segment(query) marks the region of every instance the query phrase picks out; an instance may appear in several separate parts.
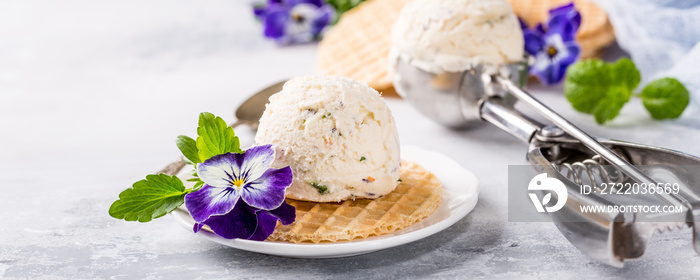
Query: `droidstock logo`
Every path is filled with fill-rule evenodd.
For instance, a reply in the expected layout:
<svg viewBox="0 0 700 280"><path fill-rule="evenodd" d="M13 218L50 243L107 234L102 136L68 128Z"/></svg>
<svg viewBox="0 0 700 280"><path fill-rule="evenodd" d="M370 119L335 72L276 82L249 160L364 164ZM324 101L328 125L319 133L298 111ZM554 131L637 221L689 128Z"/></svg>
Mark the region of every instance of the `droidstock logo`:
<svg viewBox="0 0 700 280"><path fill-rule="evenodd" d="M555 212L561 209L566 203L568 195L565 185L559 180L555 178L548 178L546 173L541 173L533 178L528 185L528 193L531 200L538 212ZM550 202L552 194L551 192L557 193L557 203L549 208L545 206ZM537 196L533 191L551 191L544 195L541 201L539 200Z"/></svg>

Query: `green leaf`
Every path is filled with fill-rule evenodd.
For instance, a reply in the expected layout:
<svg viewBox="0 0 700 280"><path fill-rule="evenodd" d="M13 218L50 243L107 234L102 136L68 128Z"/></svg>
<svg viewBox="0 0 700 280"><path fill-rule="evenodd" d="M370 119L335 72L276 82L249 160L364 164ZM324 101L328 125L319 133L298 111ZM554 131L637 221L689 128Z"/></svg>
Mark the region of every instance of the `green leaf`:
<svg viewBox="0 0 700 280"><path fill-rule="evenodd" d="M200 158L198 153L199 151L196 144L196 141L188 136L181 135L177 137L176 144L179 149L185 157L187 159L192 163L200 163L202 162Z"/></svg>
<svg viewBox="0 0 700 280"><path fill-rule="evenodd" d="M565 96L576 110L586 113L591 113L599 101L605 97L610 78L609 69L603 61L592 59L579 62L572 65L567 69L564 90ZM597 81L592 84L591 81Z"/></svg>
<svg viewBox="0 0 700 280"><path fill-rule="evenodd" d="M366 0L327 0L326 2L331 5L335 9L336 13L335 23L340 18L342 14L350 10L365 1Z"/></svg>
<svg viewBox="0 0 700 280"><path fill-rule="evenodd" d="M324 185L322 185L316 182L310 182L309 184L313 186L313 187L317 189L320 194L326 194L328 191L328 187Z"/></svg>
<svg viewBox="0 0 700 280"><path fill-rule="evenodd" d="M592 112L594 116L597 123L602 124L608 121L613 119L617 116L624 105L629 101L629 97L626 93L617 91L613 91L608 94L603 102L598 102Z"/></svg>
<svg viewBox="0 0 700 280"><path fill-rule="evenodd" d="M681 82L673 78L661 78L649 83L641 92L639 96L642 100L644 105L654 119L674 119L679 117L685 109L689 103L690 97L689 92Z"/></svg>
<svg viewBox="0 0 700 280"><path fill-rule="evenodd" d="M223 119L207 112L200 114L199 121L199 126L197 129L198 136L196 140L196 145L201 162L203 162L215 155L224 154L231 152L236 153L240 153L244 152L240 148L240 143L238 137L236 137L233 129L227 125Z"/></svg>
<svg viewBox="0 0 700 280"><path fill-rule="evenodd" d="M198 181L194 184L194 185L192 189L192 191L196 191L200 189L204 184L204 182L200 180Z"/></svg>
<svg viewBox="0 0 700 280"><path fill-rule="evenodd" d="M174 210L184 203L184 197L188 192L179 178L175 176L169 176L162 173L157 175L147 175L145 179L137 182L133 184L132 188L127 189L120 193L119 199L112 204L109 210L110 216L128 221L148 222L154 219L162 216Z"/></svg>
<svg viewBox="0 0 700 280"><path fill-rule="evenodd" d="M629 100L634 90L638 85L640 81L640 75L634 64L631 60L624 58L614 63L607 63L595 59L580 61L570 66L567 71L564 87L564 92L567 99L577 111L592 114L595 116L597 122L601 124L612 119L618 115L620 110Z"/></svg>
<svg viewBox="0 0 700 280"><path fill-rule="evenodd" d="M609 65L613 68L610 74L612 75L612 82L619 82L623 88L628 89L630 93L638 86L641 81L641 75L635 65L629 58L623 58L618 60L615 64Z"/></svg>

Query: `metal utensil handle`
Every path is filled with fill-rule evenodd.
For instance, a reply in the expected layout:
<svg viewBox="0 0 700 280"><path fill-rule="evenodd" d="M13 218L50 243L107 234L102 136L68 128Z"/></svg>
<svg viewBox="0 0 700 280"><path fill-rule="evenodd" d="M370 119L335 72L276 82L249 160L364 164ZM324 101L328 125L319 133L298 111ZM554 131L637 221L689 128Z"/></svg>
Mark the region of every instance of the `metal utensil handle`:
<svg viewBox="0 0 700 280"><path fill-rule="evenodd" d="M584 145L597 153L610 163L619 167L621 171L634 180L640 183L655 184L655 181L650 178L625 160L597 141L580 129L543 104L538 101L528 93L519 87L509 79L497 76L496 81L501 87L521 101L525 103L544 117L578 140ZM674 202L688 207L688 202L674 195L656 192L657 196L671 206Z"/></svg>
<svg viewBox="0 0 700 280"><path fill-rule="evenodd" d="M154 174L165 174L171 176L173 176L179 173L186 164L183 157L181 156L176 160L170 163L165 167ZM234 128L244 123L243 121L237 120L237 121L230 125L230 127Z"/></svg>
<svg viewBox="0 0 700 280"><path fill-rule="evenodd" d="M493 96L483 99L480 105L480 118L498 127L521 140L526 144L530 142L535 133L543 127L543 125L524 116L510 106L505 104L503 100L500 97Z"/></svg>

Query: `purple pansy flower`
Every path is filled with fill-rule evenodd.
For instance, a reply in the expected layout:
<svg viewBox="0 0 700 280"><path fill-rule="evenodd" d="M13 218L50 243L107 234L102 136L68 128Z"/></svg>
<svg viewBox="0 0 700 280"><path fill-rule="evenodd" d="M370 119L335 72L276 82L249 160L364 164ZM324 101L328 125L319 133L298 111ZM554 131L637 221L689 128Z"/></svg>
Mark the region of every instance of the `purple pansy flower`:
<svg viewBox="0 0 700 280"><path fill-rule="evenodd" d="M254 12L256 16L264 25L264 35L269 38L276 40L279 44L303 43L312 41L320 37L326 26L333 22L335 15L333 7L321 0L268 0L267 5L254 7Z"/></svg>
<svg viewBox="0 0 700 280"><path fill-rule="evenodd" d="M275 153L270 144L251 148L241 154L230 153L213 156L197 166L197 174L204 183L202 188L185 196L185 203L187 208L195 221L194 232L198 232L203 225L207 225L219 236L230 239L237 238L263 241L274 231L278 219L285 225L293 223L295 216L295 208L285 202L285 190L292 182L292 172L290 167L275 169L270 168L275 157Z"/></svg>
<svg viewBox="0 0 700 280"><path fill-rule="evenodd" d="M576 40L576 34L581 22L581 16L575 8L573 3L550 10L548 23L545 27L540 23L533 29L529 29L521 19L521 24L525 41L525 50L530 54L534 56L534 63L530 69L530 74L535 75L544 85L551 85L560 82L563 78L567 67L577 60L580 54L580 47Z"/></svg>

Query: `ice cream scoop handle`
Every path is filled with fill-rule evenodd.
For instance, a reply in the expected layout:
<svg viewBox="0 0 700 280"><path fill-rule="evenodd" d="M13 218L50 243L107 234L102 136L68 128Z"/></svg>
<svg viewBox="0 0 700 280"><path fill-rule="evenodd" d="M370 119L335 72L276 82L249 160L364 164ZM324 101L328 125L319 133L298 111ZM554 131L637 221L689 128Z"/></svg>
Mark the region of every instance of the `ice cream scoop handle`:
<svg viewBox="0 0 700 280"><path fill-rule="evenodd" d="M585 146L594 151L610 163L619 167L621 171L632 179L639 183L645 183L648 185L654 183L654 181L628 162L594 139L586 133L537 100L510 80L502 77L496 77L497 83L505 90L530 107L538 113L578 140ZM662 193L657 195L668 204L687 204L679 198L671 194Z"/></svg>
<svg viewBox="0 0 700 280"><path fill-rule="evenodd" d="M186 164L183 158L184 157L179 157L178 159L172 162L165 167L161 170L155 173L156 174L163 174L171 176L178 174L180 171Z"/></svg>
<svg viewBox="0 0 700 280"><path fill-rule="evenodd" d="M498 127L514 136L524 142L528 144L534 135L542 126L542 124L530 119L516 111L511 106L507 106L500 97L493 96L485 99L480 105L480 118Z"/></svg>

